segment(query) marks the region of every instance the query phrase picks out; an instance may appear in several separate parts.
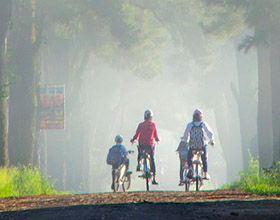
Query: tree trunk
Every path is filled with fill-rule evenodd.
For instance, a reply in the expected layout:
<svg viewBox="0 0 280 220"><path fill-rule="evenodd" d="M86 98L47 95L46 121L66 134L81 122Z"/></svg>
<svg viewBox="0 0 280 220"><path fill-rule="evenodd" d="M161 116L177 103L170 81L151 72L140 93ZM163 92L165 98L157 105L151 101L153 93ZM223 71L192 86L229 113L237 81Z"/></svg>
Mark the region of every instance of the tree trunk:
<svg viewBox="0 0 280 220"><path fill-rule="evenodd" d="M219 136L220 143L221 143L224 154L226 164L226 168L227 172L226 174L228 183L229 182L231 182L237 178L238 174L238 173L242 167L242 160L240 157L240 149L238 149L236 144L237 142L236 137L232 136L234 127L231 120L230 120L232 116L230 115L232 114L227 111L220 111L220 109L225 109L225 107L222 107L216 104L215 109L215 114L217 129ZM228 106L227 97L223 95L223 100L221 104L219 105L223 105Z"/></svg>
<svg viewBox="0 0 280 220"><path fill-rule="evenodd" d="M280 40L280 33L276 32L275 30L272 34L271 39L270 55L271 77L271 90L272 104L272 108L273 140L273 162L276 162L280 160L280 99L279 97L280 91L280 43L279 38Z"/></svg>
<svg viewBox="0 0 280 220"><path fill-rule="evenodd" d="M273 134L272 125L271 92L271 85L270 68L269 57L270 49L266 45L260 44L257 46L258 66L258 113L257 117L258 139L260 165L261 168L266 168L272 165L273 152Z"/></svg>
<svg viewBox="0 0 280 220"><path fill-rule="evenodd" d="M9 23L11 19L12 7L12 1L0 0L0 6L1 4L0 11L0 166L4 166L8 165L9 162L8 151L8 107L7 98L5 94L7 91L7 78L5 68L5 61L7 44L6 40Z"/></svg>
<svg viewBox="0 0 280 220"><path fill-rule="evenodd" d="M14 22L15 29L12 33L14 38L13 47L14 62L17 70L16 73L17 78L13 80L11 87L10 104L10 131L9 135L10 151L9 150L11 163L16 164L20 163L26 165L33 164L34 144L35 133L36 97L35 89L36 77L34 63L35 46L34 41L34 28L31 1L22 1L14 7L14 11L17 18Z"/></svg>
<svg viewBox="0 0 280 220"><path fill-rule="evenodd" d="M257 133L257 125L256 121L257 113L257 103L255 100L254 79L258 78L257 77L257 73L254 67L253 63L257 64L256 63L257 59L255 54L244 54L244 52L237 50L239 39L236 43L236 57L237 65L238 87L238 91L232 83L231 87L233 92L237 103L240 126L240 132L242 145L243 167L245 169L247 169L249 164L249 150L251 155L255 158L258 156L258 151L257 146L251 146L251 142Z"/></svg>

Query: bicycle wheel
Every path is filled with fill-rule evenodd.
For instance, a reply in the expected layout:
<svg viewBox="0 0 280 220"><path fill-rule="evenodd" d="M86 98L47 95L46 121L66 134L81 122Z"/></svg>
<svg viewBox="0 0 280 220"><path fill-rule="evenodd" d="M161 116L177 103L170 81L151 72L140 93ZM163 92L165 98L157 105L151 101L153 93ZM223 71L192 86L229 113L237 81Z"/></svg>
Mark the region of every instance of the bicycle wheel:
<svg viewBox="0 0 280 220"><path fill-rule="evenodd" d="M199 177L196 177L196 191L199 191Z"/></svg>
<svg viewBox="0 0 280 220"><path fill-rule="evenodd" d="M190 191L190 182L188 180L185 184L185 190L186 192Z"/></svg>
<svg viewBox="0 0 280 220"><path fill-rule="evenodd" d="M188 170L185 168L184 167L183 175L185 187L185 190L186 192L189 191L190 187L190 182L188 178Z"/></svg>
<svg viewBox="0 0 280 220"><path fill-rule="evenodd" d="M198 164L196 164L195 173L196 177L195 175L196 189L196 191L199 191L199 185L200 179L198 173Z"/></svg>
<svg viewBox="0 0 280 220"><path fill-rule="evenodd" d="M149 191L149 172L147 172L145 173L146 185L146 190Z"/></svg>
<svg viewBox="0 0 280 220"><path fill-rule="evenodd" d="M129 190L131 182L131 177L129 174L128 176L124 176L123 178L122 187L123 191L126 192Z"/></svg>
<svg viewBox="0 0 280 220"><path fill-rule="evenodd" d="M144 170L145 174L146 186L146 190L149 191L149 184L150 174L147 162L147 159L145 155L144 162Z"/></svg>

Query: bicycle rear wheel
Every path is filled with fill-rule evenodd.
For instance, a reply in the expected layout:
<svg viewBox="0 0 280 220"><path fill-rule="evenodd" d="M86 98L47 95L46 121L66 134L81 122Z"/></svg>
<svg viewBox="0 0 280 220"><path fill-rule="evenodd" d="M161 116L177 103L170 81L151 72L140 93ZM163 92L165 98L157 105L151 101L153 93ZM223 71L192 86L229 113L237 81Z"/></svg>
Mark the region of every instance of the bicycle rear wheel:
<svg viewBox="0 0 280 220"><path fill-rule="evenodd" d="M185 190L186 192L190 191L190 182L188 180L185 184Z"/></svg>
<svg viewBox="0 0 280 220"><path fill-rule="evenodd" d="M126 192L129 190L131 182L131 177L129 174L128 176L124 176L123 178L122 187L123 191Z"/></svg>
<svg viewBox="0 0 280 220"><path fill-rule="evenodd" d="M196 191L199 191L199 187L200 189L199 184L199 177L196 177Z"/></svg>
<svg viewBox="0 0 280 220"><path fill-rule="evenodd" d="M147 161L149 160L147 158L145 154L144 161L144 170L145 174L146 186L146 190L149 191L149 186L150 172Z"/></svg>
<svg viewBox="0 0 280 220"><path fill-rule="evenodd" d="M196 187L196 191L199 191L200 185L199 187L200 181L199 175L198 172L199 174L198 169L199 169L198 164L196 164L195 173L195 177Z"/></svg>
<svg viewBox="0 0 280 220"><path fill-rule="evenodd" d="M146 190L149 191L149 172L147 172L145 173L146 185Z"/></svg>
<svg viewBox="0 0 280 220"><path fill-rule="evenodd" d="M190 190L190 182L188 178L188 170L185 168L184 167L183 175L185 187L185 190L186 192Z"/></svg>

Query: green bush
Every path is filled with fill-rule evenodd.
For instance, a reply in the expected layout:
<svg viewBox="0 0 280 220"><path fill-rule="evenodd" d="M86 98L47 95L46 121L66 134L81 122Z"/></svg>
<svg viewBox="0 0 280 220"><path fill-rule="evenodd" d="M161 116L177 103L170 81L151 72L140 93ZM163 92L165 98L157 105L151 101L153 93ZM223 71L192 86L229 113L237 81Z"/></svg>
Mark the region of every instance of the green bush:
<svg viewBox="0 0 280 220"><path fill-rule="evenodd" d="M35 195L48 194L58 194L57 190L54 190L52 186L45 177L41 175L38 169L24 166L19 167L9 168L0 168L0 197L23 196Z"/></svg>
<svg viewBox="0 0 280 220"><path fill-rule="evenodd" d="M225 189L239 189L245 192L251 192L257 194L279 194L280 192L280 161L275 164L275 166L269 169L263 170L260 171L259 160L254 160L251 156L249 164L249 169L245 171L240 172L239 175L239 180L236 181L232 183L224 185L222 188Z"/></svg>

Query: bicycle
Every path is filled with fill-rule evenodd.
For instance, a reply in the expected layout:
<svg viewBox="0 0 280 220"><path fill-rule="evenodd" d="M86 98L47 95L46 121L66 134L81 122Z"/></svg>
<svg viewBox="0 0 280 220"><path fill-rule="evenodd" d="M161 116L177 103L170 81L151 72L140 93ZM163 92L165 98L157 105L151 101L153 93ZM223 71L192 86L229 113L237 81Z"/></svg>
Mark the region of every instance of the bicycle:
<svg viewBox="0 0 280 220"><path fill-rule="evenodd" d="M129 190L131 183L131 176L132 172L124 172L126 171L126 167L124 163L117 168L116 169L112 168L113 169L114 179L115 180L113 190L115 192L119 192L121 186L123 192L127 192ZM134 153L134 151L129 151L126 153L130 154Z"/></svg>
<svg viewBox="0 0 280 220"><path fill-rule="evenodd" d="M203 185L203 180L202 176L203 172L202 167L202 160L201 156L204 154L203 149L189 149L192 150L193 158L193 165L192 169L193 170L189 169L187 162L186 163L184 167L183 176L183 181L185 185L185 191L190 191L190 186L194 184L195 184L195 188L198 192ZM209 144L207 144L203 146L205 147Z"/></svg>
<svg viewBox="0 0 280 220"><path fill-rule="evenodd" d="M146 185L146 190L149 191L149 183L151 179L152 176L151 171L151 164L149 151L150 153L151 149L150 147L145 147L143 150L141 157L141 161L143 169L142 170L142 175L137 176L145 179Z"/></svg>

